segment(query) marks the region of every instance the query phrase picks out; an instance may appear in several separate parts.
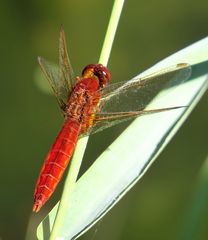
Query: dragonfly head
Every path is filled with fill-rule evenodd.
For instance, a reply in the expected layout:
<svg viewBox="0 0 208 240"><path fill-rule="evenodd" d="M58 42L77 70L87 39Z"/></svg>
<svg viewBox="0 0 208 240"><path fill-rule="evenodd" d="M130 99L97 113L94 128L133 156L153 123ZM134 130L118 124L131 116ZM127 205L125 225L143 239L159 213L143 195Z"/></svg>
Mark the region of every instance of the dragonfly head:
<svg viewBox="0 0 208 240"><path fill-rule="evenodd" d="M110 74L106 67L105 67L101 64L90 64L86 66L82 72L82 76L85 78L94 77L96 76L98 78L99 82L99 84L100 88L104 88L110 81Z"/></svg>

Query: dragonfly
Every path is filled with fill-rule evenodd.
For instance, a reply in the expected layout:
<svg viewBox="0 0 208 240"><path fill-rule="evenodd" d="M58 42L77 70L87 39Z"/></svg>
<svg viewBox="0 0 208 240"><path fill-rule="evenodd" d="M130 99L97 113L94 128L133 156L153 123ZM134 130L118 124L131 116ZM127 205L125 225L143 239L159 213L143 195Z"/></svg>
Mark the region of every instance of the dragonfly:
<svg viewBox="0 0 208 240"><path fill-rule="evenodd" d="M50 197L55 190L72 156L77 142L80 137L98 132L119 123L130 120L142 115L162 112L179 108L183 106L166 107L146 110L146 108L150 101L162 90L187 80L191 74L191 68L189 64L185 63L180 63L143 77L136 77L131 80L110 84L111 75L107 68L101 64L89 64L83 69L81 77L75 77L69 58L66 42L66 39L63 27L61 27L59 41L59 66L52 64L41 57L38 57L38 62L54 93L64 117L64 123L54 143L46 156L44 163L37 181L34 197L33 211L37 213Z"/></svg>

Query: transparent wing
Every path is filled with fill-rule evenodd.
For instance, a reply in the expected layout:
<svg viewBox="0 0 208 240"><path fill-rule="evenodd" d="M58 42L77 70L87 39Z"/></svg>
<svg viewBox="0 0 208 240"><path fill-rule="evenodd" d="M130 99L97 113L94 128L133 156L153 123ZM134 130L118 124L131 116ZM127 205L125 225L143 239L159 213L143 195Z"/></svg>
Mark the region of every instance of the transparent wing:
<svg viewBox="0 0 208 240"><path fill-rule="evenodd" d="M120 112L100 114L97 115L94 120L94 124L93 128L89 129L89 131L85 133L82 134L82 136L85 135L93 134L101 131L105 129L113 126L126 121L131 120L132 120L137 117L144 115L162 112L181 108L185 108L187 106L177 106L179 107L175 107L156 109L145 110L130 112Z"/></svg>
<svg viewBox="0 0 208 240"><path fill-rule="evenodd" d="M60 30L59 47L59 56L60 78L65 84L69 90L69 92L71 92L75 83L75 79L73 70L70 62L69 59L67 48L65 35L63 27L62 26Z"/></svg>
<svg viewBox="0 0 208 240"><path fill-rule="evenodd" d="M68 99L69 99L72 90L75 83L75 80L71 64L70 63L67 50L65 36L63 28L61 26L59 41L59 68L58 66L54 64L49 62L41 57L38 57L38 61L43 72L49 82L50 86L51 86L54 93L62 110L64 110Z"/></svg>
<svg viewBox="0 0 208 240"><path fill-rule="evenodd" d="M66 85L61 81L59 71L60 73L58 66L49 62L41 57L38 57L38 61L41 68L51 87L56 97L58 102L61 109L64 110L65 107L67 102L69 91Z"/></svg>
<svg viewBox="0 0 208 240"><path fill-rule="evenodd" d="M102 90L102 97L99 103L99 107L97 110L93 128L90 131L90 133L94 133L102 130L124 121L129 120L136 117L141 115L155 113L174 109L179 108L184 106L167 106L166 108L162 108L149 110L143 110L153 98L162 90L166 88L170 88L183 82L189 78L191 74L191 68L188 64L182 63L171 67L167 68L155 73L142 78L135 78L131 80L126 82L116 83L108 86Z"/></svg>
<svg viewBox="0 0 208 240"><path fill-rule="evenodd" d="M183 63L164 69L152 74L142 78L138 77L134 78L130 81L112 84L103 89L102 93L102 97L99 104L100 113L119 112L126 112L139 111L145 108L152 99L163 89L172 87L179 84L183 82L189 78L191 74L191 69L190 65Z"/></svg>

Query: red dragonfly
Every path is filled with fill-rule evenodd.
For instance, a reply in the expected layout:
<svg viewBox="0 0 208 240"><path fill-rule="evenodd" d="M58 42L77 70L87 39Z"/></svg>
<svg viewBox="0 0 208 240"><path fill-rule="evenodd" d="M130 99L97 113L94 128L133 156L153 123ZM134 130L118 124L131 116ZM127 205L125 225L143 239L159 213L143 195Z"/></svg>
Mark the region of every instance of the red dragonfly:
<svg viewBox="0 0 208 240"><path fill-rule="evenodd" d="M160 90L171 86L178 82L182 82L189 78L191 71L189 64L181 63L142 78L137 77L129 81L110 84L110 74L106 67L101 64L91 64L85 67L82 73L82 77L75 78L73 72L69 59L66 44L65 34L63 28L61 28L59 42L59 67L48 62L40 57L38 59L41 69L49 82L57 99L64 116L64 124L46 158L40 173L37 183L34 195L34 202L33 211L37 213L40 209L50 197L54 191L64 172L72 156L78 138L84 135L97 132L121 122L132 119L141 115L155 113L175 109L180 107L171 107L148 110L144 110L150 101L157 95Z"/></svg>

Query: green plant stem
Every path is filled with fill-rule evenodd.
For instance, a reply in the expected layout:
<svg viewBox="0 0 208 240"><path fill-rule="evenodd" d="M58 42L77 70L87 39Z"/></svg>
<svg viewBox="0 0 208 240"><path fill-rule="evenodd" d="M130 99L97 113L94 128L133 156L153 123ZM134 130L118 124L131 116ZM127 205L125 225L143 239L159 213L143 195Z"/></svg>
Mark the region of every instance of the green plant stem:
<svg viewBox="0 0 208 240"><path fill-rule="evenodd" d="M64 187L60 203L58 209L57 213L50 238L50 240L54 240L58 238L59 234L59 230L66 216L65 215L65 209L70 203L70 199L72 195L79 171L87 144L88 140L88 137L84 137L79 140L76 147L70 166L64 186ZM99 62L106 66L107 66L108 61L110 54L113 42L118 24L122 9L123 8L124 0L115 0L110 19L108 27L102 49L100 57Z"/></svg>
<svg viewBox="0 0 208 240"><path fill-rule="evenodd" d="M99 60L99 63L101 63L106 66L107 66L108 61L112 47L115 36L115 35L120 17L124 3L124 0L115 0L111 15L109 23L105 37L102 49Z"/></svg>

